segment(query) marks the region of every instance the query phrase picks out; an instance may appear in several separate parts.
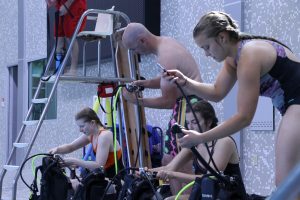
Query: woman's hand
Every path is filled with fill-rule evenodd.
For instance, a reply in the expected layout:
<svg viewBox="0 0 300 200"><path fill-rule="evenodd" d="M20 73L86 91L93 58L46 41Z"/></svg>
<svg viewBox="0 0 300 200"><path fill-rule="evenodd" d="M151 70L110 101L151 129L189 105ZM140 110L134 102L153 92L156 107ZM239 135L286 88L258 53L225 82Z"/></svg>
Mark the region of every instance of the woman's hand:
<svg viewBox="0 0 300 200"><path fill-rule="evenodd" d="M172 83L178 82L176 83L182 87L186 85L188 81L188 77L187 77L184 75L178 70L169 70L165 72L164 72L162 77L166 80L171 82Z"/></svg>
<svg viewBox="0 0 300 200"><path fill-rule="evenodd" d="M59 9L59 14L60 16L64 16L67 12L67 10L65 6L66 6L68 5L63 6L65 5L61 5Z"/></svg>
<svg viewBox="0 0 300 200"><path fill-rule="evenodd" d="M182 131L185 135L182 138L178 139L178 141L179 145L185 148L190 148L194 146L196 146L201 143L202 143L201 137L201 133L197 132L198 131L188 130L182 129Z"/></svg>
<svg viewBox="0 0 300 200"><path fill-rule="evenodd" d="M146 166L145 169L145 171L156 172L158 172L162 170L168 170L168 167L166 166L160 166L162 167L153 168L149 168L149 170Z"/></svg>
<svg viewBox="0 0 300 200"><path fill-rule="evenodd" d="M47 152L50 154L57 154L58 150L58 147L55 147L51 149Z"/></svg>
<svg viewBox="0 0 300 200"><path fill-rule="evenodd" d="M173 172L168 170L162 170L158 171L158 172L156 176L157 177L160 179L164 180L162 181L167 181L172 178L173 178Z"/></svg>

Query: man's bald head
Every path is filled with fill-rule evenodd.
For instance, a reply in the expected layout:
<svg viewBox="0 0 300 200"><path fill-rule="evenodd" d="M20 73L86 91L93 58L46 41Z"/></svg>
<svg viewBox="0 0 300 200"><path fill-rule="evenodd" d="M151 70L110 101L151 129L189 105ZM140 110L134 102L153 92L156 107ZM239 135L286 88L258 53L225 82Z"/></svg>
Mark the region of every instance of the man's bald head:
<svg viewBox="0 0 300 200"><path fill-rule="evenodd" d="M147 30L145 26L139 23L130 23L126 27L122 37L122 40L125 47L130 49L134 48L139 44L139 40L140 40L147 37L151 35L151 33Z"/></svg>

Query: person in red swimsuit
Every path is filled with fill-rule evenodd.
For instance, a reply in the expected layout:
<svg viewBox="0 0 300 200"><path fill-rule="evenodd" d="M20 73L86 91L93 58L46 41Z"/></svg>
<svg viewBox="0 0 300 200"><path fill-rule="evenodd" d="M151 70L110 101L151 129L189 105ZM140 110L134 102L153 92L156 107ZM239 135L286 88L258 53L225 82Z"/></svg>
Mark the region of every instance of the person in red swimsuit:
<svg viewBox="0 0 300 200"><path fill-rule="evenodd" d="M77 24L80 19L82 15L87 9L87 5L86 0L46 0L48 6L54 6L55 4L56 9L59 13L58 28L55 27L54 31L54 35L57 39L56 58L59 64L60 64L65 52L65 40L69 43L71 38L73 35L76 28ZM77 40L75 40L73 44L71 55L71 66L69 70L64 74L72 75L76 75L78 62L79 48ZM86 19L82 22L79 32L83 30L86 24Z"/></svg>
<svg viewBox="0 0 300 200"><path fill-rule="evenodd" d="M83 134L72 142L71 143L62 145L51 149L48 153L55 154L67 154L75 151L82 148L91 143L92 143L96 156L96 161L86 161L82 159L74 158L64 158L64 163L66 166L77 167L82 167L91 170L98 168L103 167L105 172L106 177L112 178L116 173L115 167L114 150L114 144L113 133L104 126L93 109L86 107L77 113L75 117L76 123ZM123 169L122 156L122 152L118 141L116 141L117 145L116 144L118 170Z"/></svg>

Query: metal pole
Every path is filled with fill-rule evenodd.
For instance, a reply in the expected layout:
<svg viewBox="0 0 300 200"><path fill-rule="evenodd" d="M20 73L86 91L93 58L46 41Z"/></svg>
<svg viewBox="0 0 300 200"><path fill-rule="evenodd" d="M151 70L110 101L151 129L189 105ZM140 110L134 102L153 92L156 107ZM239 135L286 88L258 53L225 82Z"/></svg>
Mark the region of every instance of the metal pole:
<svg viewBox="0 0 300 200"><path fill-rule="evenodd" d="M83 76L86 76L86 46L87 42L84 42L83 47Z"/></svg>
<svg viewBox="0 0 300 200"><path fill-rule="evenodd" d="M142 141L140 141L142 138L142 132L141 115L141 107L140 105L136 105L135 107L135 111L137 118L136 123L136 127L138 127L137 132L138 149L139 157L139 167L142 168L143 166L143 156ZM135 62L133 65L133 58L132 51L128 50L128 59L130 68L131 76L134 80L135 79L136 71L136 67Z"/></svg>
<svg viewBox="0 0 300 200"><path fill-rule="evenodd" d="M2 190L3 180L6 173L6 170L3 168L1 172L0 179L0 200L2 195ZM50 58L46 66L45 72L47 72L51 66L52 60L54 56L55 47L54 46L51 52L50 57ZM22 137L26 126L23 123L21 127L21 128L15 141L17 144L21 139ZM11 162L13 155L16 150L16 148L17 147L13 146L8 158L6 162L6 165L9 165ZM25 120L26 122L29 118L33 109L33 104L31 104L28 110L27 114L25 118ZM35 94L33 98L34 99L38 98L39 92L40 94L40 90L42 83L41 81L40 81Z"/></svg>
<svg viewBox="0 0 300 200"><path fill-rule="evenodd" d="M128 140L128 135L126 134L123 135L125 135L125 139L127 150L127 156L129 163L128 161L128 166L130 167L132 166L130 161L131 156L129 151L128 150L129 144L128 142L129 138ZM116 58L114 59L113 60L115 68L115 74L117 77L119 73L118 62L116 62ZM119 121L123 120L122 119L122 117L121 110L125 110L124 109L123 105L119 103L119 104L121 108L121 109L118 110L119 117ZM115 54L112 54L115 58L115 55L119 51L119 47L117 42L116 47ZM121 134L123 134L123 126L122 127L120 122L119 130L121 131ZM120 95L121 102L123 102L124 101L122 95ZM124 127L126 131L127 130L126 125L126 123L124 123ZM121 124L123 125L123 123ZM120 85L120 82L119 83ZM123 152L123 149L122 150Z"/></svg>
<svg viewBox="0 0 300 200"><path fill-rule="evenodd" d="M98 56L97 63L98 77L101 77L101 70L100 66L101 60L101 42L99 39L98 44L98 54L97 58Z"/></svg>

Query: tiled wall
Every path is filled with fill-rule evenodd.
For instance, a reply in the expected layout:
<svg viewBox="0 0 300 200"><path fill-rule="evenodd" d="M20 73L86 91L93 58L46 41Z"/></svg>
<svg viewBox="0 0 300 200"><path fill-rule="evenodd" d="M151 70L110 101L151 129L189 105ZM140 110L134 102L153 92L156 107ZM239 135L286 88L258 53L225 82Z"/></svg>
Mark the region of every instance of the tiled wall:
<svg viewBox="0 0 300 200"><path fill-rule="evenodd" d="M0 9L2 13L2 16L0 20L0 64L1 68L0 73L0 99L1 103L0 108L0 148L1 146L0 155L0 162L1 168L5 161L7 144L7 127L8 105L8 82L9 80L8 67L18 65L18 30L18 18L21 14L18 10L18 5L19 1L15 0L11 1L0 1ZM26 21L25 30L26 56L25 60L29 62L36 59L46 58L46 5L44 1L38 1L24 0L24 16L21 17Z"/></svg>
<svg viewBox="0 0 300 200"><path fill-rule="evenodd" d="M28 0L23 0L25 1L24 5L26 6L25 10L26 36L26 58L28 61L37 60L43 58L47 55L47 42L47 17L46 10L47 12L46 4L43 2Z"/></svg>
<svg viewBox="0 0 300 200"><path fill-rule="evenodd" d="M224 10L224 4L229 1L211 0L161 0L161 34L171 36L175 38L190 50L199 64L200 71L205 82L213 82L220 68L220 64L215 62L211 59L204 56L203 52L194 43L192 36L192 30L201 15L212 10ZM277 38L288 45L299 55L300 31L300 21L299 13L300 5L298 0L282 1L262 0L244 0L244 25L245 31L256 34L272 36ZM51 147L71 140L79 135L76 125L74 123L74 114L82 107L88 105L92 106L92 97L96 92L96 86L76 83L61 83L58 88L58 116L57 120L46 121L41 129L41 133L37 140L40 145L34 147L33 152L38 152L45 151ZM248 193L269 194L274 188L274 146L275 132L255 132L245 128L242 135L243 152L242 153L244 173L244 179ZM1 38L0 47L0 65L3 70L0 70L0 97L6 98L7 79L8 75L6 67L12 63L17 63L17 5L17 0L10 1L0 1L0 8L4 13L0 20L0 34ZM44 55L46 40L45 8L44 4L40 5L37 1L33 1L27 0L27 22L32 27L27 33L27 58L36 58ZM146 109L147 120L149 124L157 125L165 129L171 113L169 110ZM142 56L141 72L147 79L158 74L159 70L154 67L155 59L153 56ZM6 138L6 124L7 106L6 101L3 108L0 104L0 138ZM223 102L214 104L217 111L220 121L224 121L224 111ZM4 160L4 151L2 150L5 145L5 140L0 139L0 145L1 149L0 154L0 165ZM143 95L148 96L159 95L159 91L154 91L146 90ZM276 111L275 120L276 127L277 129L280 117ZM108 66L103 67L107 73L111 73ZM257 158L257 162L254 162L253 158Z"/></svg>
<svg viewBox="0 0 300 200"><path fill-rule="evenodd" d="M0 103L1 101L0 110L0 139L1 137L0 144L0 166L3 165L6 153L7 123L7 109L8 101L7 97L8 79L8 71L7 67L13 65L17 65L17 28L18 24L17 11L17 0L13 0L8 2L4 1L0 1L0 9L2 13L2 17L0 19L0 68L1 66L0 74Z"/></svg>
<svg viewBox="0 0 300 200"><path fill-rule="evenodd" d="M255 34L271 36L281 41L286 44L299 56L300 54L299 46L300 42L300 6L299 1L295 0L289 1L271 1L245 0L244 16L245 19L244 24L245 31ZM245 160L244 165L246 169L245 178L248 191L252 192L257 191L261 192L263 194L267 194L274 189L274 166L275 162L274 157L274 146L275 136L281 118L280 114L276 111L275 116L275 132L265 131L256 132L246 129L244 136L244 156ZM258 158L257 166L251 164L256 155Z"/></svg>

